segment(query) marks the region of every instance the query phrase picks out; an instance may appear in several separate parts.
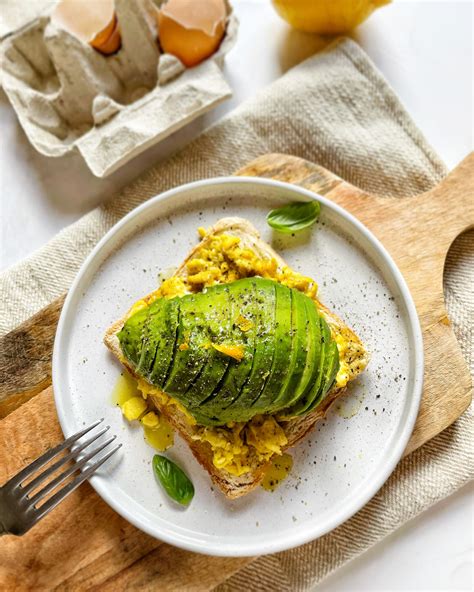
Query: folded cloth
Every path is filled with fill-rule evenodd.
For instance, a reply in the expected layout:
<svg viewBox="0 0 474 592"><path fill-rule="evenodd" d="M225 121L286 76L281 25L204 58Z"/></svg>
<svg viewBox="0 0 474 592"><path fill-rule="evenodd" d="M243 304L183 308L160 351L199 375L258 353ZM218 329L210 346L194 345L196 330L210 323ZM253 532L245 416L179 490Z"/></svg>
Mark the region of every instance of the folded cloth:
<svg viewBox="0 0 474 592"><path fill-rule="evenodd" d="M43 248L0 276L0 334L7 332L67 290L84 258L107 230L130 210L150 197L173 186L202 178L229 174L257 156L271 152L282 152L306 158L326 167L353 184L371 193L395 197L408 197L430 189L446 174L446 169L414 124L387 83L358 46L346 38L294 68L199 137L178 154L151 169L105 205L96 209L60 233ZM472 408L449 428L401 462L385 486L357 515L331 533L314 542L290 551L258 558L219 587L220 592L243 590L305 590L362 552L405 522L463 485L472 475ZM453 247L446 267L445 282L448 311L465 356L473 366L472 321L474 317L474 232L459 237Z"/></svg>

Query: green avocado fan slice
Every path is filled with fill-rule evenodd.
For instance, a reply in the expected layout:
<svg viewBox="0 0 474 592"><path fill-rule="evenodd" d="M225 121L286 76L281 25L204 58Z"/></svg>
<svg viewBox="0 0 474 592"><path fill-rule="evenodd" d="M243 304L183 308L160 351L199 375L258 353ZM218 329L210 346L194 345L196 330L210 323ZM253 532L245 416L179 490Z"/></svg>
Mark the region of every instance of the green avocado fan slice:
<svg viewBox="0 0 474 592"><path fill-rule="evenodd" d="M231 360L224 379L218 386L209 400L203 402L199 409L200 415L206 414L214 424L217 417L219 422L242 421L252 417L255 413L250 407L249 402L242 398L244 394L244 387L250 379L253 371L258 372L258 364L261 364L262 350L266 351L270 359L266 358L267 367L275 348L274 339L275 282L259 278L250 278L234 282L234 288L231 292L232 307L231 312L234 328L234 334L231 338L232 343L242 346L244 354L241 361ZM242 321L249 321L249 326L247 330L242 330ZM260 376L261 383L265 380L265 376Z"/></svg>
<svg viewBox="0 0 474 592"><path fill-rule="evenodd" d="M300 292L269 279L252 277L210 287L204 291L168 299L159 299L127 320L118 335L122 351L135 373L180 402L200 425L224 425L230 421L244 422L259 414L282 413L286 416L302 414L310 411L322 401L333 385L339 366L338 350L327 324L310 298Z"/></svg>
<svg viewBox="0 0 474 592"><path fill-rule="evenodd" d="M145 308L138 311L127 320L118 335L122 351L138 375L144 378L159 388L163 388L166 375L172 359L178 323L179 304L175 301L160 298L155 301ZM160 355L156 357L159 349Z"/></svg>
<svg viewBox="0 0 474 592"><path fill-rule="evenodd" d="M278 345L278 332L281 325L277 312L280 310L277 305L277 297L279 284L270 280L260 280L261 282L266 281L267 290L262 293L262 300L256 311L256 329L255 352L251 371L242 389L239 397L232 406L247 410L249 418L260 412L256 403L269 379L276 358L281 349ZM289 291L285 291L286 296L290 299ZM268 410L268 406L264 407Z"/></svg>
<svg viewBox="0 0 474 592"><path fill-rule="evenodd" d="M131 317L126 322L118 335L120 341L122 352L127 360L135 367L138 365L142 350L142 343L148 328L146 321L149 314L149 307L147 307L138 311Z"/></svg>
<svg viewBox="0 0 474 592"><path fill-rule="evenodd" d="M212 305L212 300L205 294L190 294L179 298L180 314L176 345L170 370L166 382L163 387L165 392L183 395L198 375L209 357L209 350L206 346L209 340L208 334L207 311Z"/></svg>
<svg viewBox="0 0 474 592"><path fill-rule="evenodd" d="M318 379L309 393L305 401L299 401L289 410L288 415L302 415L308 413L317 407L323 400L333 385L339 366L339 353L336 342L332 339L330 329L324 318L320 315L321 339L321 347L320 372Z"/></svg>
<svg viewBox="0 0 474 592"><path fill-rule="evenodd" d="M286 371L279 385L270 383L261 395L266 396L269 401L270 408L274 411L288 407L297 399L298 387L305 369L307 356L306 331L306 317L304 303L300 298L300 292L294 289L290 289L291 305L290 309L291 319L291 327L290 331L291 341L290 349L287 353L287 360L285 365Z"/></svg>
<svg viewBox="0 0 474 592"><path fill-rule="evenodd" d="M230 358L222 354L212 347L212 343L221 345L228 336L231 330L230 299L229 284L220 284L213 287L206 292L208 296L206 311L207 335L208 340L206 344L208 355L206 362L198 375L182 396L182 402L190 410L198 408L200 404L210 396L222 379L230 363Z"/></svg>
<svg viewBox="0 0 474 592"><path fill-rule="evenodd" d="M311 383L306 391L300 399L290 407L284 410L283 414L289 417L306 414L324 387L325 381L325 369L327 365L326 359L327 355L327 344L330 333L327 324L321 315L318 320L319 328L319 358L317 366L315 364L314 372Z"/></svg>
<svg viewBox="0 0 474 592"><path fill-rule="evenodd" d="M275 282L275 300L274 323L275 327L274 342L270 341L265 352L267 356L261 361L256 378L261 381L254 387L253 383L248 385L249 390L256 392L250 407L254 413L264 413L277 409L275 393L279 391L281 386L291 369L290 365L292 338L292 291L287 287Z"/></svg>
<svg viewBox="0 0 474 592"><path fill-rule="evenodd" d="M291 415L297 415L307 408L314 395L313 391L322 377L322 369L321 365L323 344L321 338L321 329L320 318L315 304L310 298L305 298L306 326L307 335L308 339L307 343L308 349L307 364L300 383L300 394L293 406L290 407Z"/></svg>
<svg viewBox="0 0 474 592"><path fill-rule="evenodd" d="M295 291L294 296L295 305L297 308L297 320L298 324L297 333L301 339L296 346L300 348L300 353L304 362L299 373L295 371L289 386L290 399L287 404L290 405L299 400L305 393L309 383L313 376L313 370L319 358L319 345L317 342L317 331L315 325L319 326L319 318L313 302L305 295L298 291Z"/></svg>
<svg viewBox="0 0 474 592"><path fill-rule="evenodd" d="M149 317L148 322L150 326L150 333L153 337L151 341L154 345L154 355L152 365L148 373L145 377L153 384L163 389L165 382L170 370L176 346L179 321L179 304L173 299L163 301L163 313L159 315ZM140 375L140 364L136 370Z"/></svg>
<svg viewBox="0 0 474 592"><path fill-rule="evenodd" d="M340 365L339 354L336 342L331 339L330 329L325 321L324 322L327 328L325 354L325 361L321 385L317 395L305 411L309 412L316 408L324 399L332 387L334 383Z"/></svg>

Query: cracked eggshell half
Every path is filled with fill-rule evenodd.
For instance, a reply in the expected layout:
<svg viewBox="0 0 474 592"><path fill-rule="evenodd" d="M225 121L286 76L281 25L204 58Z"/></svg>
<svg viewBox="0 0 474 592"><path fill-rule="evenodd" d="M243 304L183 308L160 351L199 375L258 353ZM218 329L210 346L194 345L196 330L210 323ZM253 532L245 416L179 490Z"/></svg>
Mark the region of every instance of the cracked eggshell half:
<svg viewBox="0 0 474 592"><path fill-rule="evenodd" d="M73 35L82 42L88 44L105 55L109 55L118 51L121 45L121 37L115 10L115 0L97 0L93 1L73 0L61 0L51 15L51 21L58 27Z"/></svg>
<svg viewBox="0 0 474 592"><path fill-rule="evenodd" d="M192 0L166 0L157 11L158 33L160 45L164 52L174 55L187 67L193 67L212 55L218 50L225 33L228 10L224 0L203 0L199 2Z"/></svg>

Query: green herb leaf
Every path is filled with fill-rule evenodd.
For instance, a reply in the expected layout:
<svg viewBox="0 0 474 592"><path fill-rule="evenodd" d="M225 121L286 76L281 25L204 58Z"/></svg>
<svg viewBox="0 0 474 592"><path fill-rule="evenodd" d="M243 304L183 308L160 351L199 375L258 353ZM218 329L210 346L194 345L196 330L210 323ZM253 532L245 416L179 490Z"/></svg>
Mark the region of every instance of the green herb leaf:
<svg viewBox="0 0 474 592"><path fill-rule="evenodd" d="M292 203L282 207L270 211L267 217L267 223L273 228L284 233L290 233L299 231L312 225L318 219L320 211L320 205L318 201L313 200L308 202L300 202Z"/></svg>
<svg viewBox="0 0 474 592"><path fill-rule="evenodd" d="M166 457L159 455L154 455L152 463L154 472L164 489L171 498L182 505L188 505L191 501L194 495L194 487L189 478L179 466Z"/></svg>

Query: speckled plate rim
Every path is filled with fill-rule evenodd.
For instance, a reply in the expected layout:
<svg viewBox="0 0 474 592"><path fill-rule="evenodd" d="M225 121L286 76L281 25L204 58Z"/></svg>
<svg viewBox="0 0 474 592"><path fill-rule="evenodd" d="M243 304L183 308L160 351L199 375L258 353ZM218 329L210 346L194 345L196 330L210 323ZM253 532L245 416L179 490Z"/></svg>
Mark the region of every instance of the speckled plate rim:
<svg viewBox="0 0 474 592"><path fill-rule="evenodd" d="M422 332L415 305L403 276L388 252L377 238L353 215L327 198L296 185L259 177L218 177L190 183L173 188L150 199L130 212L108 231L85 260L72 284L64 303L57 329L53 352L52 367L52 376L54 395L59 421L65 437L69 436L78 429L66 412L65 397L66 382L63 378L63 366L61 358L62 345L67 333L69 318L75 304L76 293L86 279L89 269L97 257L102 257L102 250L107 250L109 242L128 228L149 208L154 208L158 202L168 201L181 194L198 188L231 184L240 184L248 191L254 185L289 191L293 198L300 197L301 201L316 200L324 207L330 209L353 227L369 243L394 279L407 313L407 319L413 342L413 364L414 368L413 387L404 410L405 421L398 433L398 438L375 478L364 487L357 488L352 499L340 507L324 522L310 521L282 538L274 537L264 541L257 539L246 544L238 543L223 543L217 540L212 543L199 537L194 538L178 530L159 528L135 515L114 498L107 486L107 479L95 476L90 479L90 483L103 500L120 515L135 526L148 534L165 542L190 551L218 556L253 556L283 551L314 540L336 528L355 514L375 495L392 473L402 456L413 430L418 413L422 394L424 365Z"/></svg>

